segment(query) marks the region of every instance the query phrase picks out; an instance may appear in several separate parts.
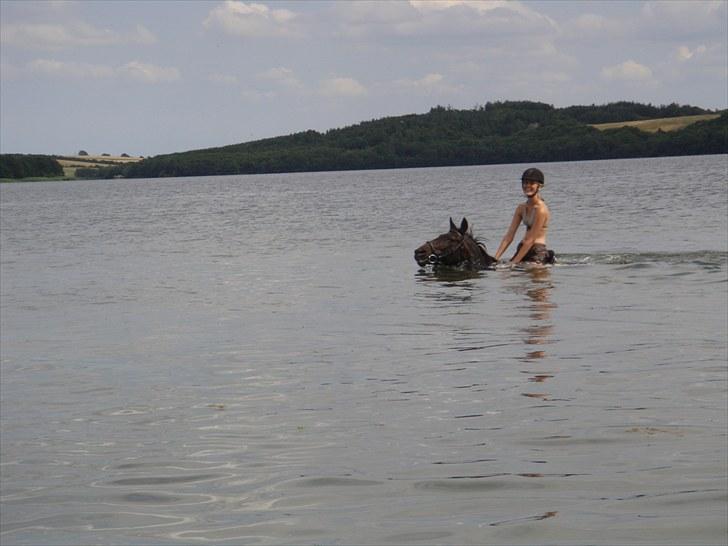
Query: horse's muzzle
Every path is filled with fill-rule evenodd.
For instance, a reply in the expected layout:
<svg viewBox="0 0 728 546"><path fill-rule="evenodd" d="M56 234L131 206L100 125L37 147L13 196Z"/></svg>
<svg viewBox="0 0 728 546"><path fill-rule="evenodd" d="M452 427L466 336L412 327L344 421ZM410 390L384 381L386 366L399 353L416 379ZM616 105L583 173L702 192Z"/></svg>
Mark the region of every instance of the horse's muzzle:
<svg viewBox="0 0 728 546"><path fill-rule="evenodd" d="M432 248L426 243L418 247L414 252L414 258L418 265L422 267L426 265L435 263L437 259L434 253Z"/></svg>
<svg viewBox="0 0 728 546"><path fill-rule="evenodd" d="M414 250L414 258L418 265L423 266L428 263L428 253L424 246L426 245L423 245Z"/></svg>

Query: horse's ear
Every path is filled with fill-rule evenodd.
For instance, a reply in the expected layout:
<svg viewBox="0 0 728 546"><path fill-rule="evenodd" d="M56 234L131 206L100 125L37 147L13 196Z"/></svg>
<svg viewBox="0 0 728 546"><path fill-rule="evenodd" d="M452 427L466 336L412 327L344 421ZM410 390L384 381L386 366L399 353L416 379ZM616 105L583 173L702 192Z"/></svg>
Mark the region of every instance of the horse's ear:
<svg viewBox="0 0 728 546"><path fill-rule="evenodd" d="M465 234L469 232L470 228L468 221L465 217L463 217L460 228L459 229L460 233L464 235Z"/></svg>
<svg viewBox="0 0 728 546"><path fill-rule="evenodd" d="M450 218L450 231L458 231L458 229L454 223L451 217Z"/></svg>

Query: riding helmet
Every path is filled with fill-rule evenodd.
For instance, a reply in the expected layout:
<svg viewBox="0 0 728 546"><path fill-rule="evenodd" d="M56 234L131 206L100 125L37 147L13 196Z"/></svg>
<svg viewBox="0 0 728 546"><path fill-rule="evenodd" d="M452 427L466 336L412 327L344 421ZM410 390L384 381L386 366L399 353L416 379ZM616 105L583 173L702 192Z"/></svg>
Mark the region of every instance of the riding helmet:
<svg viewBox="0 0 728 546"><path fill-rule="evenodd" d="M522 182L528 180L539 182L543 187L544 183L544 176L541 170L534 168L530 168L525 170L521 178Z"/></svg>

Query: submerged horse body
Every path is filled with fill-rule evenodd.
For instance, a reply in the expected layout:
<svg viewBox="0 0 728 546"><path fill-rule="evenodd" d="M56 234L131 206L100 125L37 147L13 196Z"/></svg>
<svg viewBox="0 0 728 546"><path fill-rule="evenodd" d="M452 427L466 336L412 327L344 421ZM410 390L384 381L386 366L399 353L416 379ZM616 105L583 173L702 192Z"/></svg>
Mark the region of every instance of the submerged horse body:
<svg viewBox="0 0 728 546"><path fill-rule="evenodd" d="M430 264L434 266L444 266L478 270L493 268L497 262L495 258L489 255L484 244L476 240L472 234L472 228L465 217L458 228L450 217L450 231L426 242L414 251L414 258L418 265L423 266Z"/></svg>

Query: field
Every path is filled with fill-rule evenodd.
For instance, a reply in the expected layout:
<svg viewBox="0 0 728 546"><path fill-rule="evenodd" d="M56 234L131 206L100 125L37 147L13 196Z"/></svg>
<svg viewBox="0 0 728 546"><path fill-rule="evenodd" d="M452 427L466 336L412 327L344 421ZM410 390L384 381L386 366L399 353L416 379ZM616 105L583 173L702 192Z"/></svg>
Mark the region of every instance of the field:
<svg viewBox="0 0 728 546"><path fill-rule="evenodd" d="M707 114L703 115L697 115L666 118L661 118L645 120L595 124L592 126L601 131L612 129L617 129L623 127L635 127L642 131L653 133L661 130L665 132L679 130L687 126L700 121L706 121L718 118L720 114Z"/></svg>
<svg viewBox="0 0 728 546"><path fill-rule="evenodd" d="M63 168L65 176L73 178L76 174L76 169L81 168L93 168L106 167L117 164L131 163L141 161L142 158L136 157L112 156L101 155L99 156L89 155L87 156L58 156L57 159Z"/></svg>

